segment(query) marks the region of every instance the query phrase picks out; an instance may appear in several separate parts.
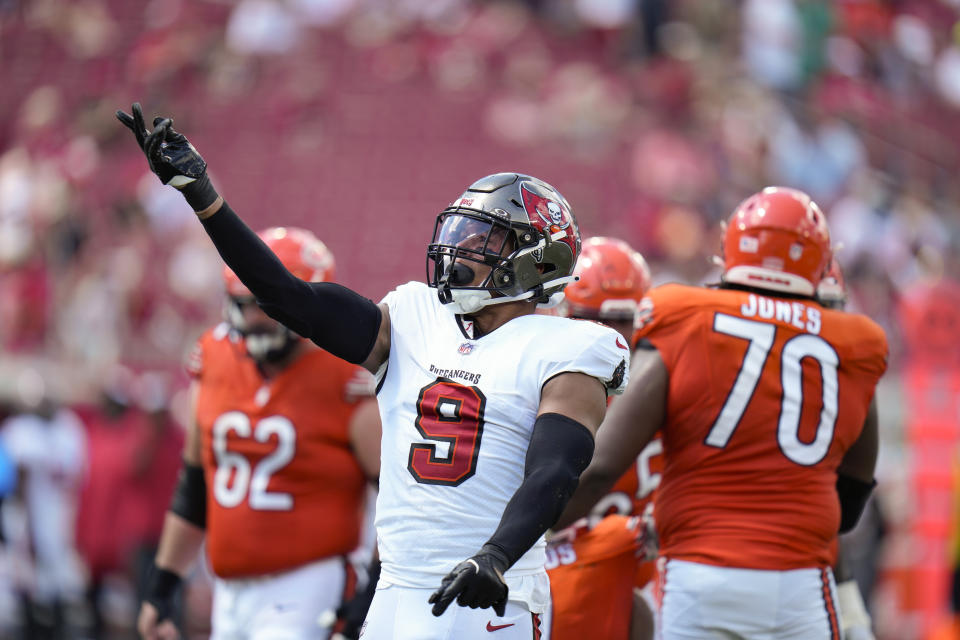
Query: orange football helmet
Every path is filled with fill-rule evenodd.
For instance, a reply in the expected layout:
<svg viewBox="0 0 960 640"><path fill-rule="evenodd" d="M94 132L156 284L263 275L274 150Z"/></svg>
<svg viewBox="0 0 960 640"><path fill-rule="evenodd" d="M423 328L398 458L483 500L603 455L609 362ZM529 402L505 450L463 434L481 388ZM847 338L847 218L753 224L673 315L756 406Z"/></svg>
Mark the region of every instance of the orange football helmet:
<svg viewBox="0 0 960 640"><path fill-rule="evenodd" d="M769 290L811 296L815 295L817 287L827 271L832 257L829 229L824 215L817 204L805 193L795 189L774 186L768 187L744 200L732 214L725 229L723 241L724 281Z"/></svg>
<svg viewBox="0 0 960 640"><path fill-rule="evenodd" d="M567 285L564 291L564 301L561 307L561 315L605 321L633 319L643 297L651 285L650 269L641 254L619 239L604 237L593 237L583 242L581 253L573 274L579 277L577 281Z"/></svg>
<svg viewBox="0 0 960 640"><path fill-rule="evenodd" d="M335 263L333 255L322 241L317 238L311 231L295 227L272 227L261 231L257 234L294 276L309 282L317 282L332 281L335 271ZM235 297L248 297L252 295L228 266L224 266L223 277L228 295Z"/></svg>

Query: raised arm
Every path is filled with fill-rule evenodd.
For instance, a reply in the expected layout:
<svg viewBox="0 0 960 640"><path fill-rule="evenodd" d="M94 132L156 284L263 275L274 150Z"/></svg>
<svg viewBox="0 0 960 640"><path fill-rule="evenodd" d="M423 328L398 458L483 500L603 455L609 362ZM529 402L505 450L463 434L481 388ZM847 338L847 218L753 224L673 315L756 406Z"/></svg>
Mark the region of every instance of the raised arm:
<svg viewBox="0 0 960 640"><path fill-rule="evenodd" d="M134 103L131 115L118 111L117 118L133 132L153 171L163 183L177 188L198 215L224 261L252 293L266 313L297 333L337 356L375 371L389 354L389 320L387 310L347 288L333 283L308 283L295 277L249 227L236 215L210 182L205 161L185 137L172 128L173 121L168 118L155 118L153 131L146 130L140 105Z"/></svg>
<svg viewBox="0 0 960 640"><path fill-rule="evenodd" d="M335 355L355 364L362 364L372 372L376 371L389 352L389 314L386 305L379 305L339 284L323 282L306 282L292 275L271 250L232 210L225 201L217 210L202 220L203 225L224 261L255 296L258 303L269 316Z"/></svg>

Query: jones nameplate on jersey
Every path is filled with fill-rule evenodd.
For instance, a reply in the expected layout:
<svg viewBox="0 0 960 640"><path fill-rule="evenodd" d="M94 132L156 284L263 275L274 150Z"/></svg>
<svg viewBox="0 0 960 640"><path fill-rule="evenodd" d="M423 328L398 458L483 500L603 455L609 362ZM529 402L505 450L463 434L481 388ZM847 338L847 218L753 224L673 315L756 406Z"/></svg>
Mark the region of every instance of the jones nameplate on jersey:
<svg viewBox="0 0 960 640"><path fill-rule="evenodd" d="M431 364L429 368L429 372L439 377L452 378L459 378L467 381L473 384L478 384L482 374L467 371L460 369L455 369L441 368Z"/></svg>
<svg viewBox="0 0 960 640"><path fill-rule="evenodd" d="M748 298L748 302L741 305L741 314L746 317L752 317L756 316L762 319L775 319L786 324L791 324L797 328L813 334L819 334L822 326L821 310L815 307L806 305L798 301L783 300L750 294Z"/></svg>

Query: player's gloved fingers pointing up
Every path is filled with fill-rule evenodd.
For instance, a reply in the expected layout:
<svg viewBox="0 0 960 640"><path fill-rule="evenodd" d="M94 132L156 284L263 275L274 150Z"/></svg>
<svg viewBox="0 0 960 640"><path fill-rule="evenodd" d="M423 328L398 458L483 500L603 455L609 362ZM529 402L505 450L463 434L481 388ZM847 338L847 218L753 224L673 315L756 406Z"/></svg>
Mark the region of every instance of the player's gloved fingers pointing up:
<svg viewBox="0 0 960 640"><path fill-rule="evenodd" d="M144 150L145 140L148 133L144 124L141 107L139 103L132 104L132 116L121 110L116 110L116 116L118 120L133 132L140 147Z"/></svg>
<svg viewBox="0 0 960 640"><path fill-rule="evenodd" d="M198 212L206 211L220 198L206 174L207 164L186 137L172 129L173 120L165 117L154 118L152 132L146 129L140 104L135 102L132 106L132 116L120 110L116 112L117 119L135 134L138 144L146 156L150 170L157 175L163 184L172 186L180 190L191 207Z"/></svg>

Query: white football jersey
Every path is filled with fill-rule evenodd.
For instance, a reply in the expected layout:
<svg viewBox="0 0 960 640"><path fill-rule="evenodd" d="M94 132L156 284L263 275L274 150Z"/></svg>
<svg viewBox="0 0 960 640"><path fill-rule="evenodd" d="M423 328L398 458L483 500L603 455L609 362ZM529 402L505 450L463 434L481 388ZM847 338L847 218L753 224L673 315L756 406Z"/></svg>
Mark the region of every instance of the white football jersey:
<svg viewBox="0 0 960 640"><path fill-rule="evenodd" d="M622 393L629 370L629 350L619 333L593 322L532 314L515 318L485 336L472 340L455 315L440 303L435 290L413 281L389 293L382 301L390 307L391 347L388 359L378 373L378 400L383 426L380 487L375 520L384 580L406 587L439 587L441 579L458 563L475 554L497 528L504 508L523 480L526 452L532 434L543 384L562 372L581 372L599 379L611 393ZM544 572L545 545L543 537L505 574L508 579Z"/></svg>

